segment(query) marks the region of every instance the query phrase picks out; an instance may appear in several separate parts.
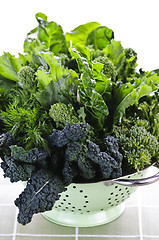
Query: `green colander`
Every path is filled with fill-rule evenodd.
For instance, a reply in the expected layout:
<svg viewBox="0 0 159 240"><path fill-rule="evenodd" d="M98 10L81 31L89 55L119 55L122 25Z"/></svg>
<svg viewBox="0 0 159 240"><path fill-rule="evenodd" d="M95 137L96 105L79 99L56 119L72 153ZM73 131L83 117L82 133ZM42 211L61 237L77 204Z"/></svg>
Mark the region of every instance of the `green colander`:
<svg viewBox="0 0 159 240"><path fill-rule="evenodd" d="M89 227L101 225L112 221L119 217L123 213L125 206L125 200L136 190L137 186L152 183L159 180L159 173L149 178L145 178L146 175L149 168L140 172L129 175L118 179L86 184L84 182L83 184L73 183L68 186L66 191L62 193L59 200L55 204L52 210L44 213L43 214L44 217L53 222L61 225L75 227Z"/></svg>

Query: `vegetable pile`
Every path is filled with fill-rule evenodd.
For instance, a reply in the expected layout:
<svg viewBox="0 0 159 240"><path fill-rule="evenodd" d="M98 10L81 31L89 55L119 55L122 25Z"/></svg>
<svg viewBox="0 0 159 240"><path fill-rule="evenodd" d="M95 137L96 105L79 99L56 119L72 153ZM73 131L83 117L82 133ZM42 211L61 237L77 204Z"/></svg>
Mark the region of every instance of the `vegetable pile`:
<svg viewBox="0 0 159 240"><path fill-rule="evenodd" d="M159 95L159 81L158 70L149 71L137 70L137 53L131 48L124 48L119 41L114 40L114 31L96 22L90 22L79 26L70 32L64 33L62 27L55 22L49 22L46 15L42 13L37 13L36 18L39 26L29 32L24 42L24 53L19 53L18 58L7 52L0 56L0 156L2 160L1 167L4 172L4 177L9 177L11 182L26 181L26 188L15 201L15 205L19 208L18 221L24 225L29 223L32 219L33 214L51 210L56 200L58 200L61 192L65 191L67 186L73 182L93 182L117 178L142 169L159 160L159 105L158 101Z"/></svg>

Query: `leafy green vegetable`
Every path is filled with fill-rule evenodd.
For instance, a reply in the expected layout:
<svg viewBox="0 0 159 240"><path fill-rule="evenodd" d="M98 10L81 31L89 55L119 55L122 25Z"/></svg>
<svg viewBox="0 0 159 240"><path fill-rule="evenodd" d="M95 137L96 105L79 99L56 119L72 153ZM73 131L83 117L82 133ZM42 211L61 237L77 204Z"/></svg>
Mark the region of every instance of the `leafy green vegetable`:
<svg viewBox="0 0 159 240"><path fill-rule="evenodd" d="M17 58L16 58L12 55L9 53L5 53L1 56L0 57L0 75L1 75L6 78L13 81L18 81L18 77L17 73L19 70L21 66L21 61ZM1 80L3 80L2 78Z"/></svg>
<svg viewBox="0 0 159 240"><path fill-rule="evenodd" d="M159 69L150 72L137 69L137 53L131 48L124 48L120 41L115 41L113 30L96 22L91 22L81 25L69 32L65 33L60 25L53 21L49 21L44 13L38 12L35 17L39 25L28 33L24 42L24 53L17 58L9 53L4 53L0 58L0 156L2 160L1 168L4 172L4 177L9 177L11 182L27 181L27 186L14 203L19 208L18 221L25 225L31 221L33 214L52 209L55 201L60 198L59 194L64 191L66 186L73 182L90 182L116 178L133 171L140 170L156 161L159 161L159 112Z"/></svg>
<svg viewBox="0 0 159 240"><path fill-rule="evenodd" d="M91 32L90 33L87 39L86 45L91 45L95 48L93 49L98 49L102 50L103 49L110 43L111 39L115 38L114 37L114 34L112 30L107 27L103 26L99 26Z"/></svg>
<svg viewBox="0 0 159 240"><path fill-rule="evenodd" d="M54 22L53 21L49 22L47 20L47 16L44 14L39 12L39 13L36 14L36 21L37 19L39 26L29 32L25 41L25 51L28 52L30 51L30 47L32 49L39 47L41 48L42 44L44 47L44 49L48 49L56 55L60 52L66 53L67 51L66 42L63 30L61 26ZM34 37L32 39L31 37L32 33L34 35L36 32L39 41L40 41L41 45L40 46L38 41L36 41Z"/></svg>
<svg viewBox="0 0 159 240"><path fill-rule="evenodd" d="M88 40L89 39L87 39L90 33L100 25L98 22L90 22L79 26L71 31L72 32L67 32L65 35L66 39L66 43L68 48L72 45L73 46L77 44L79 44L86 45L86 44Z"/></svg>

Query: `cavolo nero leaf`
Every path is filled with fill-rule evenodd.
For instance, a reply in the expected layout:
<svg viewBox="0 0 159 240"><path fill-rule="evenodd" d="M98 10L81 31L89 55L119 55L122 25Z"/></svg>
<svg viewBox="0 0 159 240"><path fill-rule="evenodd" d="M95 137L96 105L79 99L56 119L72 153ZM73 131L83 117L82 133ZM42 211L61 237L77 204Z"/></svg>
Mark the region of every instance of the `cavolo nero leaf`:
<svg viewBox="0 0 159 240"><path fill-rule="evenodd" d="M20 223L24 225L25 225L30 222L31 222L33 214L51 210L56 200L58 200L60 196L59 194L64 191L66 190L62 181L59 176L54 176L48 173L48 171L44 170L41 169L33 174L30 180L29 180L25 189L15 201L15 205L19 208L18 221Z"/></svg>

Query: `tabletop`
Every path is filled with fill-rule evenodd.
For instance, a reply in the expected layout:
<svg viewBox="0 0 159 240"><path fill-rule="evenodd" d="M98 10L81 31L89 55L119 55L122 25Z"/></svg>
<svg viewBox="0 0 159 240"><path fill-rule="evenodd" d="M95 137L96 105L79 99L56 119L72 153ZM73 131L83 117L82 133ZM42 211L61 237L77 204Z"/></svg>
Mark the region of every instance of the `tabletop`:
<svg viewBox="0 0 159 240"><path fill-rule="evenodd" d="M111 239L120 240L159 240L159 181L149 185L140 187L134 192L126 202L124 213L117 219L110 223L95 227L80 228L76 227L66 227L55 224L47 220L40 214L34 215L32 222L24 226L18 223L17 220L18 209L14 206L14 201L19 195L23 189L22 183L10 183L9 179L4 178L3 175L2 170L0 170L0 240L63 240L91 240L89 239L98 240L113 240ZM152 166L149 175L157 173L158 169Z"/></svg>

